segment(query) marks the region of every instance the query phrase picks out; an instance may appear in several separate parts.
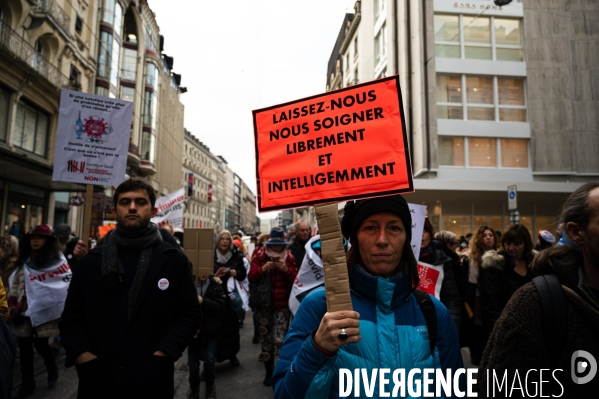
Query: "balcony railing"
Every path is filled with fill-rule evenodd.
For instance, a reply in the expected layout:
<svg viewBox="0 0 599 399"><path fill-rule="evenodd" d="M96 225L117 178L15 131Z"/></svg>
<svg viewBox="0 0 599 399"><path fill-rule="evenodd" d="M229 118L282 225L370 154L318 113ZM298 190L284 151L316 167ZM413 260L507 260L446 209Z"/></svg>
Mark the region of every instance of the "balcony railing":
<svg viewBox="0 0 599 399"><path fill-rule="evenodd" d="M4 21L0 21L0 47L6 50L29 66L58 89L65 87L70 87L70 82L67 76L61 73L60 70L41 54L37 53L33 47L7 25Z"/></svg>
<svg viewBox="0 0 599 399"><path fill-rule="evenodd" d="M59 26L68 34L69 30L70 23L70 19L68 15L58 4L55 0L42 0L37 7L33 8L34 12L47 14L48 17Z"/></svg>

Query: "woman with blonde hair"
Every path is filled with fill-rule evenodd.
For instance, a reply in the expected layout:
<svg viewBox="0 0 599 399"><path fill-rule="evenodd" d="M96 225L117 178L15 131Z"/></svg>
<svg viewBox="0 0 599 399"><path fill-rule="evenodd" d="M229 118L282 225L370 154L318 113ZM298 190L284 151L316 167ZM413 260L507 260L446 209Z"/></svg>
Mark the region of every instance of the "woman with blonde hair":
<svg viewBox="0 0 599 399"><path fill-rule="evenodd" d="M471 361L473 365L479 365L488 337L490 333L483 325L483 319L481 301L481 293L479 285L479 269L482 262L482 256L487 252L493 250L497 250L499 244L495 237L495 231L489 226L484 225L479 227L473 235L469 251L463 256L463 267L467 274L467 282L468 288L466 301L471 317L472 336L469 344L470 348Z"/></svg>

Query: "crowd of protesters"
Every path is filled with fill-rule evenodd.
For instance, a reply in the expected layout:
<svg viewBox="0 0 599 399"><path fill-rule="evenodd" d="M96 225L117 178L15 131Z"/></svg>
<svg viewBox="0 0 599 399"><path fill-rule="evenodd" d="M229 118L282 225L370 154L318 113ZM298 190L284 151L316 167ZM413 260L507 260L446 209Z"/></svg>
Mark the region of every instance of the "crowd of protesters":
<svg viewBox="0 0 599 399"><path fill-rule="evenodd" d="M401 195L347 202L341 222L353 309L328 313L323 280L297 298L302 304L290 311L294 287L301 284L303 263L320 257L320 240L311 237L311 227L304 221L296 222L292 237L281 227L253 238L254 248L251 254L247 237L224 230L215 235L213 274L191 275L192 266L183 253L183 231L167 225L159 228L151 222L156 198L151 187L134 179L116 188L114 200L117 225L92 250L71 233L69 225L37 226L19 241L13 236L0 237L0 350L6 371L12 369L18 347L22 381L13 398L27 397L35 392L34 347L45 363L48 389L56 385L59 375L53 346L64 346L67 366L77 366L79 397L173 397L174 362L187 350L189 398L199 398L201 380L205 385L205 399L217 398L217 363L229 361L231 367L239 367L240 333L247 311L252 310L253 344L260 344L259 359L265 366L264 386L273 386L275 397L337 397L339 368L401 368L428 367L454 370L464 367L460 348L469 348L470 362L479 367L479 378L487 379L491 369L525 369L558 367L567 370L573 352L580 350L599 356L599 182L585 184L566 200L554 234L544 229L533 236L526 226L517 223L500 232L484 224L463 237L445 229L437 232L426 218L418 258L411 249L412 217L406 201ZM556 276L564 310L549 327L537 276ZM438 299L419 290L419 262L438 268L443 274ZM38 288L30 284L38 273L64 271L67 290L49 286ZM569 384L561 387L582 397L595 390L597 384ZM12 376L4 372L0 379L1 395L11 397ZM420 340L422 325L428 329L428 339ZM486 395L486 384L478 384L479 393ZM401 347L409 340L409 354ZM141 369L135 365L141 361L148 366Z"/></svg>

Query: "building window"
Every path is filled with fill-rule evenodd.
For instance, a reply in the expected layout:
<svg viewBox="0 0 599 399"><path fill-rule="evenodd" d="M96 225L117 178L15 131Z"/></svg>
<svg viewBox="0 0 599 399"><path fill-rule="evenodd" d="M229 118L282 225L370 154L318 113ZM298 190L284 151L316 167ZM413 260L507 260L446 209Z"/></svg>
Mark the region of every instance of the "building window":
<svg viewBox="0 0 599 399"><path fill-rule="evenodd" d="M380 18L384 18L386 15L386 4L387 0L375 0L374 2L374 6L375 22L379 20Z"/></svg>
<svg viewBox="0 0 599 399"><path fill-rule="evenodd" d="M10 101L10 92L0 87L0 141L6 141L8 121L8 117Z"/></svg>
<svg viewBox="0 0 599 399"><path fill-rule="evenodd" d="M156 128L157 110L157 106L158 100L155 93L148 91L145 92L144 101L143 124L150 127L155 130Z"/></svg>
<svg viewBox="0 0 599 399"><path fill-rule="evenodd" d="M500 168L529 168L528 151L528 139L488 138L460 137L439 136L438 143L438 154L439 165L446 166L456 166Z"/></svg>
<svg viewBox="0 0 599 399"><path fill-rule="evenodd" d="M434 19L435 39L435 53L436 57L511 61L523 61L522 30L522 21L518 19L459 15L435 15Z"/></svg>
<svg viewBox="0 0 599 399"><path fill-rule="evenodd" d="M120 46L120 44L116 40L114 42L113 40L112 51L110 71L110 82L114 87L118 87L119 71Z"/></svg>
<svg viewBox="0 0 599 399"><path fill-rule="evenodd" d="M525 81L521 78L487 77L483 77L460 75L439 75L437 77L437 118L442 119L473 120L479 120L505 122L527 122L525 95Z"/></svg>
<svg viewBox="0 0 599 399"><path fill-rule="evenodd" d="M522 139L500 139L501 147L501 166L507 168L528 168L528 140Z"/></svg>
<svg viewBox="0 0 599 399"><path fill-rule="evenodd" d="M156 44L156 39L155 35L153 35L149 26L146 26L146 49L149 49L155 52L157 47Z"/></svg>
<svg viewBox="0 0 599 399"><path fill-rule="evenodd" d="M111 25L113 25L114 21L115 5L115 0L104 0L104 4L102 16L102 21L107 23Z"/></svg>
<svg viewBox="0 0 599 399"><path fill-rule="evenodd" d="M471 216L467 215L447 215L443 214L442 221L442 230L454 232L457 236L468 234L466 233L472 232L471 221Z"/></svg>
<svg viewBox="0 0 599 399"><path fill-rule="evenodd" d="M80 71L73 65L71 65L69 78L72 84L75 83L79 83L80 79Z"/></svg>
<svg viewBox="0 0 599 399"><path fill-rule="evenodd" d="M467 109L469 120L495 120L495 109L493 97L493 78L471 77L466 77Z"/></svg>
<svg viewBox="0 0 599 399"><path fill-rule="evenodd" d="M437 82L436 86L437 94L437 117L440 119L463 119L463 110L462 97L461 80L461 76L437 75Z"/></svg>
<svg viewBox="0 0 599 399"><path fill-rule="evenodd" d="M141 154L142 160L148 161L153 164L154 162L155 141L155 137L153 133L145 131L142 132Z"/></svg>
<svg viewBox="0 0 599 399"><path fill-rule="evenodd" d="M145 79L145 83L146 85L151 87L156 91L158 90L159 76L159 72L157 67L155 64L148 62L147 64L146 62Z"/></svg>
<svg viewBox="0 0 599 399"><path fill-rule="evenodd" d="M109 97L109 91L107 88L99 86L97 86L95 92L95 94L106 97Z"/></svg>
<svg viewBox="0 0 599 399"><path fill-rule="evenodd" d="M383 24L381 28L375 38L375 66L378 66L382 62L386 60L386 51L387 47L386 38L386 24Z"/></svg>
<svg viewBox="0 0 599 399"><path fill-rule="evenodd" d="M458 166L464 166L464 138L460 137L449 137L439 136L438 144L439 158L439 165Z"/></svg>
<svg viewBox="0 0 599 399"><path fill-rule="evenodd" d="M356 35L354 39L354 59L358 57L358 36Z"/></svg>
<svg viewBox="0 0 599 399"><path fill-rule="evenodd" d="M34 51L33 51L31 60L32 62L32 67L37 70L43 68L44 64L45 51L42 43L39 39L35 42L34 47Z"/></svg>
<svg viewBox="0 0 599 399"><path fill-rule="evenodd" d="M102 31L100 35L100 41L97 72L98 76L105 78L109 78L110 74L111 61L111 57L113 53L112 48L113 42L113 38L111 34L107 32Z"/></svg>
<svg viewBox="0 0 599 399"><path fill-rule="evenodd" d="M131 87L122 86L121 89L121 99L128 101L134 102L135 93L135 89Z"/></svg>
<svg viewBox="0 0 599 399"><path fill-rule="evenodd" d="M33 153L45 157L46 153L49 125L49 118L48 114L20 101L17 107L13 143L16 146Z"/></svg>
<svg viewBox="0 0 599 399"><path fill-rule="evenodd" d="M137 60L137 50L133 49L123 48L123 59L121 75L121 79L131 81L135 81L136 76Z"/></svg>
<svg viewBox="0 0 599 399"><path fill-rule="evenodd" d="M496 139L492 138L468 138L468 154L469 166L478 167L497 167L497 158Z"/></svg>
<svg viewBox="0 0 599 399"><path fill-rule="evenodd" d="M83 21L81 17L78 15L76 15L75 26L75 30L77 34L81 34L82 32L83 25Z"/></svg>

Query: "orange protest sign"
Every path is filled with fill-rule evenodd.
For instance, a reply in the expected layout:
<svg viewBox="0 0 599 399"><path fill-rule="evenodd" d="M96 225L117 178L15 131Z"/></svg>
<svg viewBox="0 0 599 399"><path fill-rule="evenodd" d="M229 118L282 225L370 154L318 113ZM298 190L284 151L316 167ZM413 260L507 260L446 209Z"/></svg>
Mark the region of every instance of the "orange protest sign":
<svg viewBox="0 0 599 399"><path fill-rule="evenodd" d="M116 228L116 224L111 224L107 225L99 226L99 234L102 239L110 230Z"/></svg>
<svg viewBox="0 0 599 399"><path fill-rule="evenodd" d="M393 76L316 96L253 111L257 169L258 205L260 212L368 197L396 194L414 191L405 125L398 76Z"/></svg>

